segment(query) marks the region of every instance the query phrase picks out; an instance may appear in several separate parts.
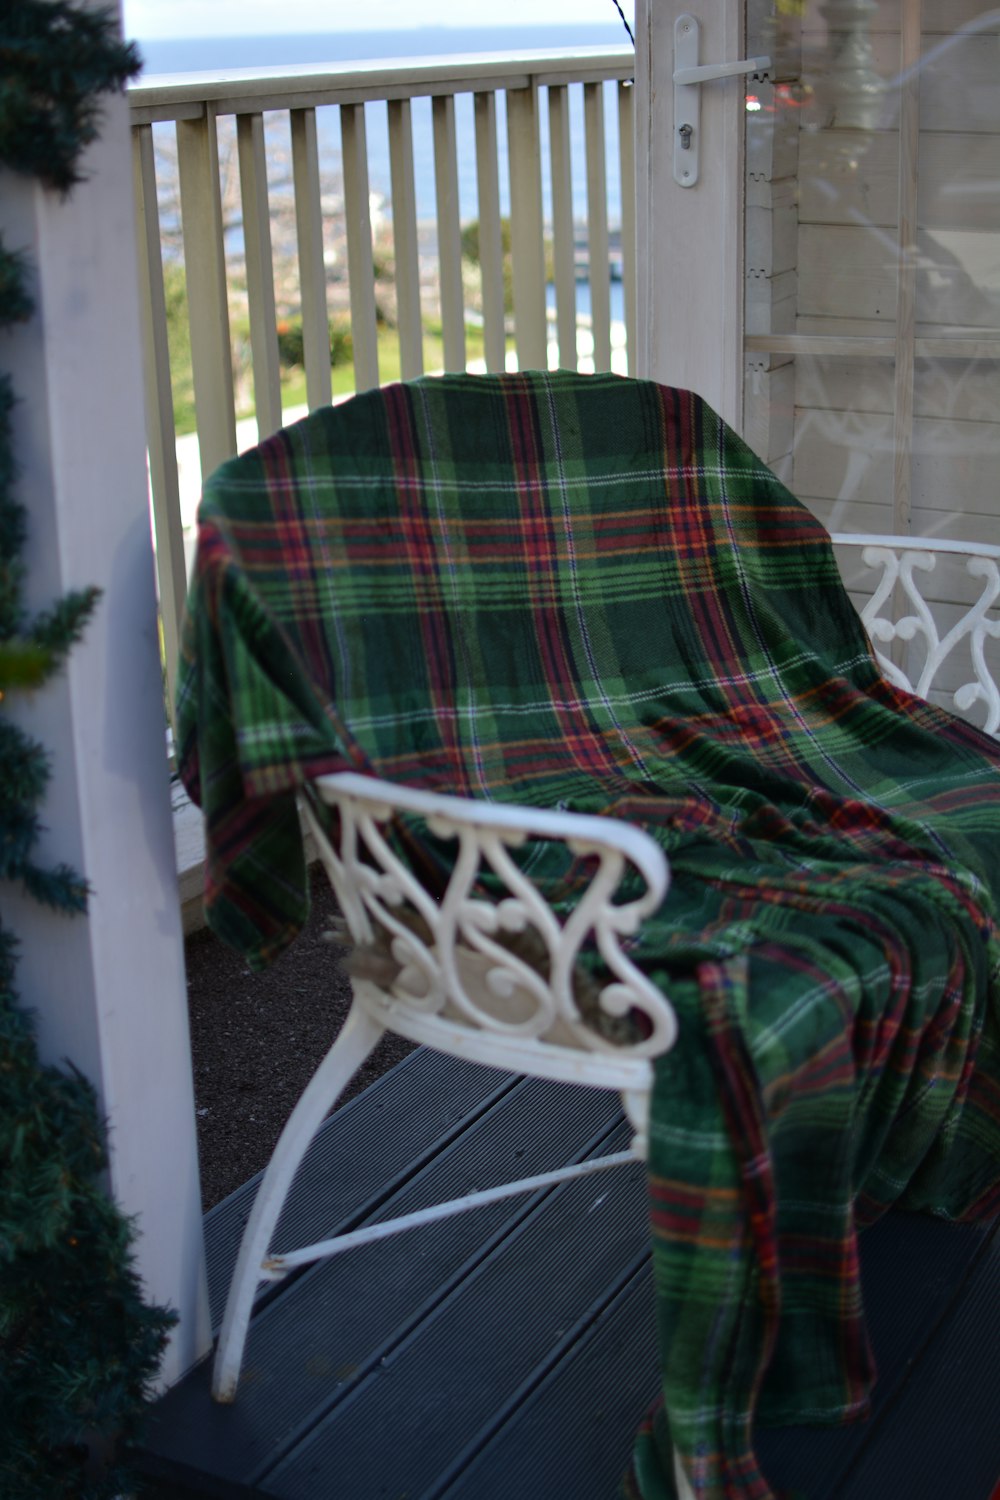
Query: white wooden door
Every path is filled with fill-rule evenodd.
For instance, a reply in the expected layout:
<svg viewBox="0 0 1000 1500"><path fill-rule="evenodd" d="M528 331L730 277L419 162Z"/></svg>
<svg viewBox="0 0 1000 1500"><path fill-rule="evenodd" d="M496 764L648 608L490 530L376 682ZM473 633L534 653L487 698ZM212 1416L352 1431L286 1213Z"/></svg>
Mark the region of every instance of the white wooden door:
<svg viewBox="0 0 1000 1500"><path fill-rule="evenodd" d="M640 369L656 379L697 389L834 530L908 533L1000 543L1000 11L971 0L637 0L637 118ZM699 174L693 188L675 181L674 72L674 30L684 12L700 21L700 63L713 64L764 54L772 60L765 76L717 80L701 85Z"/></svg>

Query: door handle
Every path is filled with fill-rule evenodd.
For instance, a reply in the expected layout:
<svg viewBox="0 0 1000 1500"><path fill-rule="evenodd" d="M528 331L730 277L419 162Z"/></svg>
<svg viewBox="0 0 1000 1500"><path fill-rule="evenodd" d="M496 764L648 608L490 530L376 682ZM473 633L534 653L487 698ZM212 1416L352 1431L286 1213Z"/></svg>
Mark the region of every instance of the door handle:
<svg viewBox="0 0 1000 1500"><path fill-rule="evenodd" d="M731 77L763 72L770 67L770 57L762 56L716 64L699 64L700 28L698 20L689 13L677 17L674 30L673 117L673 178L681 187L693 187L699 178L700 112L700 85L704 83Z"/></svg>

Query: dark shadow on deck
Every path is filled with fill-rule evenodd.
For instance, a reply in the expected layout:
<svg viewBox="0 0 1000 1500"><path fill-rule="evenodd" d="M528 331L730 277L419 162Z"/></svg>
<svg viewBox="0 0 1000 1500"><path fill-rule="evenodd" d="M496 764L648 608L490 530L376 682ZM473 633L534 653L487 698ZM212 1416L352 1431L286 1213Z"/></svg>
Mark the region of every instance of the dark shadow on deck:
<svg viewBox="0 0 1000 1500"><path fill-rule="evenodd" d="M221 1408L210 1401L207 1363L156 1404L139 1464L161 1495L342 1500L614 1500L638 1423L657 1390L657 1356L642 1169L638 1165L514 1200L337 1257L264 1292L253 1320L237 1403ZM1000 1236L991 1231L893 1214L864 1236L862 1252L866 1305L880 1373L872 1418L848 1428L762 1430L758 1453L775 1486L808 1500L988 1500L1000 1472L996 1353L1000 1346ZM419 1050L329 1120L307 1158L277 1234L278 1249L384 1218L477 1188L618 1149L628 1137L615 1101L608 1094L503 1075ZM256 1178L215 1208L205 1219L213 1316L218 1319Z"/></svg>

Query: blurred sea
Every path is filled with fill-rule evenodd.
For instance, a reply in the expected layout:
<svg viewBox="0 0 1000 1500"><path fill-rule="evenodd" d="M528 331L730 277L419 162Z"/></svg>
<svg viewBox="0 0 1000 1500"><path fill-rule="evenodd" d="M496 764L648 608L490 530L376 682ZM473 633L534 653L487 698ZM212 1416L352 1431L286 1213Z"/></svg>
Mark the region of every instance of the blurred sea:
<svg viewBox="0 0 1000 1500"><path fill-rule="evenodd" d="M146 65L143 76L250 68L272 68L300 64L341 66L359 60L424 58L459 54L521 51L588 46L610 47L629 44L625 31L609 3L611 18L607 25L449 28L428 27L402 31L379 30L316 34L146 41L136 38ZM418 218L431 220L436 209L430 99L417 99L412 108L415 177ZM462 222L478 218L475 165L473 107L471 94L456 98L456 127L459 144L459 193ZM371 190L390 198L388 131L385 104L367 104L366 119ZM583 223L587 212L582 88L570 89L571 139L574 218ZM615 84L605 84L606 150L609 220L613 227L620 223L620 178ZM324 108L316 113L322 150L340 161L340 122L337 108ZM498 134L502 213L509 213L509 201L504 98L498 95ZM551 211L547 177L548 147L547 109L540 110L542 145L544 210L547 219Z"/></svg>

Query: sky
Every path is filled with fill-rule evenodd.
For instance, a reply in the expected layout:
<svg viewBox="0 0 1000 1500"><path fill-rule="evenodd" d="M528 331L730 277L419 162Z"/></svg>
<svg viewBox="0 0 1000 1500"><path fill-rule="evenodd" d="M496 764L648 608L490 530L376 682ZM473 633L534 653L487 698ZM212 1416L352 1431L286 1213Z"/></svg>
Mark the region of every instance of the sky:
<svg viewBox="0 0 1000 1500"><path fill-rule="evenodd" d="M337 32L350 30L407 29L422 26L573 25L600 23L617 18L613 0L475 0L471 6L467 0L398 0L123 0L124 34L142 40L215 36ZM631 25L634 12L634 0L622 0L622 7Z"/></svg>

